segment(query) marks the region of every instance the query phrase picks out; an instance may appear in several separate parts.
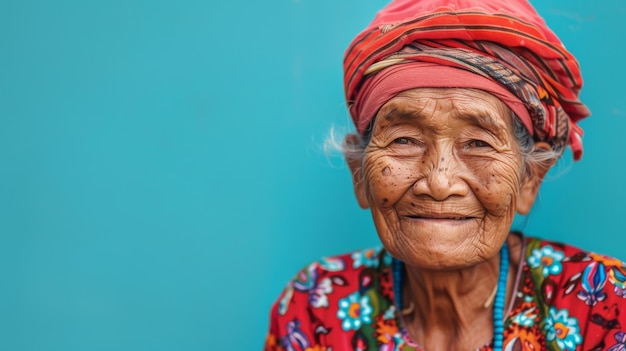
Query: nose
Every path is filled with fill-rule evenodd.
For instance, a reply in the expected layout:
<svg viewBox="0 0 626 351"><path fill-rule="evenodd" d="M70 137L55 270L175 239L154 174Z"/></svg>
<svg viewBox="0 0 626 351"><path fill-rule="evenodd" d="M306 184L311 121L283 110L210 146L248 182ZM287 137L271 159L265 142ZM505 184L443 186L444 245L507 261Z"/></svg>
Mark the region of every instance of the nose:
<svg viewBox="0 0 626 351"><path fill-rule="evenodd" d="M442 201L452 196L466 196L469 192L469 187L460 175L462 171L462 166L451 153L438 153L437 155L433 155L436 159L430 162L426 161L423 165L429 165L423 172L423 176L418 179L414 184L413 189L414 194L419 195L426 195L437 201Z"/></svg>

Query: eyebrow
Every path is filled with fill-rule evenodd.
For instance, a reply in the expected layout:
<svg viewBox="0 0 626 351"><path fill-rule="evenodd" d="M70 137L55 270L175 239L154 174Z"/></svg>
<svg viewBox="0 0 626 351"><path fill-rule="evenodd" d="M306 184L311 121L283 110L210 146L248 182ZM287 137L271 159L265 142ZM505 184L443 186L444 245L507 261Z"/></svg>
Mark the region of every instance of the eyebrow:
<svg viewBox="0 0 626 351"><path fill-rule="evenodd" d="M468 121L483 128L493 132L499 135L508 125L503 121L499 121L494 118L490 113L486 111L482 111L464 112L458 111L458 117Z"/></svg>
<svg viewBox="0 0 626 351"><path fill-rule="evenodd" d="M385 110L380 110L378 118L384 118L386 122L405 121L411 121L416 119L425 118L425 117L420 111L412 109L402 108L397 107L392 105Z"/></svg>
<svg viewBox="0 0 626 351"><path fill-rule="evenodd" d="M484 110L463 111L457 109L455 113L456 116L473 124L498 134L507 126L505 122L496 120L490 111ZM378 118L383 118L388 122L392 123L397 121L400 122L408 122L416 119L427 118L427 116L421 110L402 108L397 107L399 106L389 106L387 111L382 109Z"/></svg>

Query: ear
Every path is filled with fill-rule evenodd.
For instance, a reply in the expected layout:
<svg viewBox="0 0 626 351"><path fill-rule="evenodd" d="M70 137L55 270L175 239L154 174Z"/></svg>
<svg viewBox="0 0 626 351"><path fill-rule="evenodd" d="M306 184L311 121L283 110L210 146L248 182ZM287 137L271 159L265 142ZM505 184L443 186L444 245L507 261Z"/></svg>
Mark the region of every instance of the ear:
<svg viewBox="0 0 626 351"><path fill-rule="evenodd" d="M523 215L525 215L529 213L535 201L541 184L545 176L553 164L550 162L546 162L541 164L533 165L531 169L527 169L524 176L517 201L517 212ZM535 144L535 149L551 150L550 145L544 142L539 142Z"/></svg>
<svg viewBox="0 0 626 351"><path fill-rule="evenodd" d="M368 201L363 180L362 171L362 159L359 157L354 157L348 153L344 155L344 156L350 170L352 177L354 191L358 203L361 208L365 209L369 208L369 201ZM348 134L344 140L344 144L348 150L357 149L360 145L360 138L355 134Z"/></svg>

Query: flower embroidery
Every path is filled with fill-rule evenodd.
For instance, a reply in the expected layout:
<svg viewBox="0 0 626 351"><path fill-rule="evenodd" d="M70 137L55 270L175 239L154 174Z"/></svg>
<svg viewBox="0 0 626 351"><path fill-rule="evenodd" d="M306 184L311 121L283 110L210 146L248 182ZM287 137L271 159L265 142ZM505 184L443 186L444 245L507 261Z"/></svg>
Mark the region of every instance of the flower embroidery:
<svg viewBox="0 0 626 351"><path fill-rule="evenodd" d="M317 268L318 266L316 262L303 269L297 274L293 281L293 285L296 290L305 292L308 291L314 287L317 281L318 273Z"/></svg>
<svg viewBox="0 0 626 351"><path fill-rule="evenodd" d="M512 322L525 327L531 327L534 325L537 314L532 312L536 311L534 307L533 307L520 312L520 313L512 317Z"/></svg>
<svg viewBox="0 0 626 351"><path fill-rule="evenodd" d="M374 267L374 268L378 266L378 254L381 248L373 248L354 252L351 256L353 260L353 268L357 268L361 266L370 267Z"/></svg>
<svg viewBox="0 0 626 351"><path fill-rule="evenodd" d="M293 281L292 286L288 288L284 298L280 301L280 311L283 315L287 310L288 304L293 294L293 290L308 293L311 306L315 308L328 307L328 301L327 294L332 293L333 289L331 279L327 278L318 280L317 264L312 264L297 274Z"/></svg>
<svg viewBox="0 0 626 351"><path fill-rule="evenodd" d="M385 319L383 315L378 315L376 319L374 335L379 343L382 345L379 351L393 351L397 350L397 346L402 342L402 338L397 325L395 319Z"/></svg>
<svg viewBox="0 0 626 351"><path fill-rule="evenodd" d="M622 287L616 285L613 290L615 295L616 295L622 298L626 298L626 289Z"/></svg>
<svg viewBox="0 0 626 351"><path fill-rule="evenodd" d="M541 271L544 277L546 277L551 274L554 275L560 274L562 270L562 266L561 262L564 257L564 253L560 251L553 249L551 245L547 245L539 249L534 249L530 255L527 260L530 267L534 269L537 268L542 267Z"/></svg>
<svg viewBox="0 0 626 351"><path fill-rule="evenodd" d="M345 265L343 260L341 258L333 257L325 257L320 260L320 266L325 270L331 272L337 272L341 271L345 269Z"/></svg>
<svg viewBox="0 0 626 351"><path fill-rule="evenodd" d="M305 349L309 347L310 343L307 337L304 332L300 328L300 321L295 319L287 323L286 327L287 331L287 335L281 338L281 343L284 348L288 351L293 351Z"/></svg>
<svg viewBox="0 0 626 351"><path fill-rule="evenodd" d="M602 263L594 262L586 267L582 275L581 284L583 290L578 292L577 297L588 305L591 306L595 306L599 301L603 301L606 297L606 295L603 291L606 281L606 274L604 265Z"/></svg>
<svg viewBox="0 0 626 351"><path fill-rule="evenodd" d="M613 290L616 295L623 298L626 298L626 271L625 267L621 266L616 266L611 268L609 272L609 280L614 286Z"/></svg>
<svg viewBox="0 0 626 351"><path fill-rule="evenodd" d="M533 351L537 351L541 350L541 345L537 338L537 335L525 329L520 329L517 334L512 334L513 337L505 342L505 350L516 350Z"/></svg>
<svg viewBox="0 0 626 351"><path fill-rule="evenodd" d="M557 311L555 307L550 307L549 312L549 316L545 321L543 328L546 333L546 340L551 341L555 341L559 349L570 351L575 349L577 344L578 345L582 343L582 337L579 332L578 320L574 317L570 318L567 309L562 309Z"/></svg>
<svg viewBox="0 0 626 351"><path fill-rule="evenodd" d="M328 278L323 278L309 293L309 300L312 307L317 308L324 307L328 307L328 299L327 294L332 293L333 289L331 280Z"/></svg>
<svg viewBox="0 0 626 351"><path fill-rule="evenodd" d="M371 323L371 316L373 309L370 305L370 298L366 295L361 296L360 292L355 292L347 297L339 300L339 309L337 312L337 317L343 321L341 325L343 330L347 331L350 330L357 330L365 323Z"/></svg>
<svg viewBox="0 0 626 351"><path fill-rule="evenodd" d="M619 267L624 265L624 264L621 260L603 255L591 252L587 255L594 261L600 262L606 266L614 266Z"/></svg>

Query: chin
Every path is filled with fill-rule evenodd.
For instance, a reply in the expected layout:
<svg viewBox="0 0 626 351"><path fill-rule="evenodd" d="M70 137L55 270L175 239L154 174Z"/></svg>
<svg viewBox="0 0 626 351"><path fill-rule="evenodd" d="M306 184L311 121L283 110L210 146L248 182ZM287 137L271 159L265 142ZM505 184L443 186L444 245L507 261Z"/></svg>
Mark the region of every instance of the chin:
<svg viewBox="0 0 626 351"><path fill-rule="evenodd" d="M423 254L417 253L409 253L411 254L400 253L398 258L408 265L423 269L443 271L458 270L472 267L488 261L488 259L473 254L460 251L453 254L449 252L445 253L435 252L429 252L428 248L425 248Z"/></svg>
<svg viewBox="0 0 626 351"><path fill-rule="evenodd" d="M415 232L409 235L404 231L398 231L395 236L381 237L382 244L390 254L408 265L431 270L453 270L467 268L478 265L487 261L499 254L500 245L484 245L485 242L495 242L491 240L485 240L479 235L475 235L476 231L450 231L437 231Z"/></svg>

